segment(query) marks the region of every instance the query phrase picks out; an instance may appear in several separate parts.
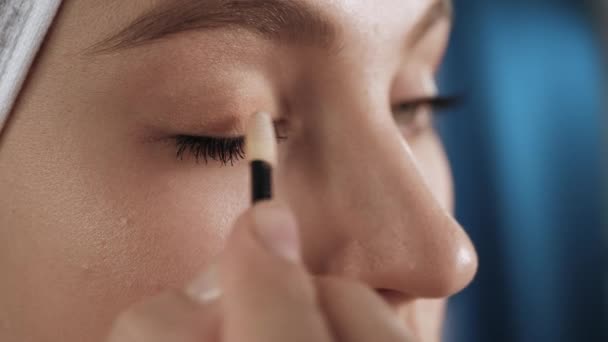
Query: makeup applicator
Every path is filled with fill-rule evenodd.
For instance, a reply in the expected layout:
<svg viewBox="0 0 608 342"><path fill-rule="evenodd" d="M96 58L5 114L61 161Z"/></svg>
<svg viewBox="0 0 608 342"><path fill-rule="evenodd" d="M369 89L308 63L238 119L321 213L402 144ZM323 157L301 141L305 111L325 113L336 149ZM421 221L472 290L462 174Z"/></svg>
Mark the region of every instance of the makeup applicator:
<svg viewBox="0 0 608 342"><path fill-rule="evenodd" d="M277 155L276 136L273 121L271 115L265 112L256 112L250 119L247 129L245 150L251 169L251 191L253 203L264 200L268 200L272 198L272 170L277 162Z"/></svg>

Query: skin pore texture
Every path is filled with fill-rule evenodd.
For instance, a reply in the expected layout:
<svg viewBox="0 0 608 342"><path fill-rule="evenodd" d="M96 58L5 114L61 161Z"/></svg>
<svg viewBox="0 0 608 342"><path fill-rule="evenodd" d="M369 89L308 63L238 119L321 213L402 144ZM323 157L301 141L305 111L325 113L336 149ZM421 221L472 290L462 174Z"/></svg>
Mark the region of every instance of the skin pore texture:
<svg viewBox="0 0 608 342"><path fill-rule="evenodd" d="M473 279L478 260L467 235L451 216L453 210L451 176L439 139L429 124L417 129L397 124L390 105L437 95L433 79L448 39L450 22L447 16L437 22L413 45L406 42L433 0L293 0L323 16L335 29L336 47L323 47L299 42L277 41L243 28L232 27L182 32L132 47L93 53L91 47L113 35L156 6L165 4L169 0L100 1L66 0L61 9L0 141L0 341L103 341L114 318L132 304L166 289L180 288L210 264L223 247L235 219L249 204L248 165L242 160L228 165L212 160L197 163L194 157L176 158L175 135L232 136L243 134L248 115L260 109L284 118L286 140L279 144L280 159L276 172L277 199L290 207L299 222L303 260L312 275L350 278L374 289L394 308L395 314L420 341L439 341L446 298L463 289Z"/></svg>

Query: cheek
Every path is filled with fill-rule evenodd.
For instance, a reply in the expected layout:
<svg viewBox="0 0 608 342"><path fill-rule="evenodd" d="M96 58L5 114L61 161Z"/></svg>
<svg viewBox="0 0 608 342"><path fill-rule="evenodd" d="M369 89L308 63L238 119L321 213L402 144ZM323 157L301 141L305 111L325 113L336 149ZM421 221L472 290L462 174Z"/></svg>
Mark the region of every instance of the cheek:
<svg viewBox="0 0 608 342"><path fill-rule="evenodd" d="M454 208L452 176L446 156L440 140L436 133L428 131L414 140L410 142L410 147L416 159L416 163L429 188L441 206L450 212L453 212Z"/></svg>
<svg viewBox="0 0 608 342"><path fill-rule="evenodd" d="M10 294L15 299L0 297L0 304L5 300L12 302L33 326L48 325L50 330L66 321L79 321L92 329L99 329L98 321L110 321L115 314L133 302L166 288L181 286L207 265L222 247L234 219L247 205L247 168L243 166L233 167L206 166L189 160L178 161L172 152L167 156L158 152L162 147L127 141L120 129L99 129L102 124L65 124L63 130L25 127L21 121L12 126L14 132L22 132L23 136L13 134L3 148L0 160L14 167L1 173L0 192L8 196L0 196L0 226L12 227L7 233L0 229L0 268L12 281L0 285L1 292ZM99 308L96 317L87 315L91 307ZM75 143L57 144L68 136ZM30 133L41 138L34 140L28 138ZM89 317L86 323L81 317ZM1 242L10 241L10 246Z"/></svg>
<svg viewBox="0 0 608 342"><path fill-rule="evenodd" d="M138 289L135 293L154 292L163 288L180 286L205 267L212 258L221 250L235 218L247 206L245 167L208 167L189 161L166 161L161 165L155 165L157 160L150 160L148 165L133 165L135 169L102 181L106 188L111 188L108 198L101 198L100 202L107 203L113 213L105 218L104 231L108 245L113 249L111 257L114 263L119 262L120 269L113 271L131 279ZM108 260L107 251L100 250L91 258L99 260ZM148 171L144 173L138 171L143 169Z"/></svg>

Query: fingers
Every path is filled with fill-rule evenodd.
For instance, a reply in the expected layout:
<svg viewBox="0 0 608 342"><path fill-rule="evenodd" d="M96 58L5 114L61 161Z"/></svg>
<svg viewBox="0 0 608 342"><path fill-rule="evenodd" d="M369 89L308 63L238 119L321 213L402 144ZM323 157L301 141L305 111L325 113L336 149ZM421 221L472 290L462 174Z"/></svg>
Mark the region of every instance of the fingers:
<svg viewBox="0 0 608 342"><path fill-rule="evenodd" d="M239 219L216 269L210 271L193 282L186 291L171 291L137 305L120 316L112 329L108 342L153 342L158 341L193 342L242 342L316 341L365 342L374 341L397 342L411 342L412 340L389 307L372 291L363 285L344 280L326 278L314 280L307 272L301 261L296 223L287 210L267 201L255 206Z"/></svg>
<svg viewBox="0 0 608 342"><path fill-rule="evenodd" d="M395 342L413 342L411 335L407 333L404 325L400 322L387 304L376 294L370 289L361 284L334 278L319 278L317 282L320 302L328 321L330 322L332 331L337 341L350 342L367 342L372 341Z"/></svg>
<svg viewBox="0 0 608 342"><path fill-rule="evenodd" d="M224 341L229 342L248 341L252 342L307 341L330 341L330 336L317 302L315 287L311 278L301 264L296 224L294 219L287 210L269 202L259 204L243 215L236 225L220 263L219 272L222 291L222 301Z"/></svg>
<svg viewBox="0 0 608 342"><path fill-rule="evenodd" d="M214 342L219 341L220 313L218 302L201 303L189 296L185 292L175 291L170 291L136 305L118 317L111 331L108 342L164 342L168 341L181 342Z"/></svg>

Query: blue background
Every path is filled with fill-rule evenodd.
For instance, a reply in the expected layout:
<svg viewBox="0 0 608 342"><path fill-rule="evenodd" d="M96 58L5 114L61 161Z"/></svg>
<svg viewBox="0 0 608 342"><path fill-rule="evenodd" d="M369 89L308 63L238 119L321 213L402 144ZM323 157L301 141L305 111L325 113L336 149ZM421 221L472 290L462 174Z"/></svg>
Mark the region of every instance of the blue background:
<svg viewBox="0 0 608 342"><path fill-rule="evenodd" d="M602 141L603 115L603 75L599 32L590 2L576 1L456 0L454 33L440 78L444 94L466 94L465 104L439 118L439 124L454 171L457 196L457 216L476 245L480 259L479 273L470 287L450 301L445 337L448 342L503 341L608 341L608 318L606 244L608 231L603 223Z"/></svg>

